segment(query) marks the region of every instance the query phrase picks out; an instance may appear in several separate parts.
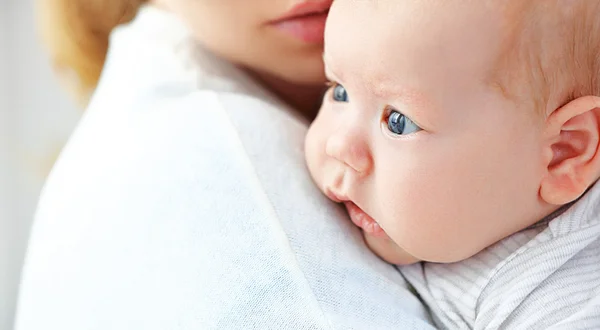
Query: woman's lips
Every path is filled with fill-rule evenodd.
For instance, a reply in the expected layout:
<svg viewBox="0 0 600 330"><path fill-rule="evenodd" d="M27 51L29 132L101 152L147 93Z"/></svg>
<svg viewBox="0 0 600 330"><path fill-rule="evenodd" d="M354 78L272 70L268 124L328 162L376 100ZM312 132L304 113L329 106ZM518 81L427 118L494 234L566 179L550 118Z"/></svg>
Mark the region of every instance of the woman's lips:
<svg viewBox="0 0 600 330"><path fill-rule="evenodd" d="M318 1L320 2L308 1L297 5L280 18L270 24L280 31L294 38L310 44L323 44L324 38L325 25L328 13L332 0Z"/></svg>
<svg viewBox="0 0 600 330"><path fill-rule="evenodd" d="M313 44L322 44L324 40L325 23L327 18L327 13L317 14L299 17L274 23L275 28L284 33L306 43Z"/></svg>
<svg viewBox="0 0 600 330"><path fill-rule="evenodd" d="M377 222L359 207L351 201L345 201L344 204L351 219L354 224L362 229L364 232L373 236L382 237L386 235L386 234Z"/></svg>

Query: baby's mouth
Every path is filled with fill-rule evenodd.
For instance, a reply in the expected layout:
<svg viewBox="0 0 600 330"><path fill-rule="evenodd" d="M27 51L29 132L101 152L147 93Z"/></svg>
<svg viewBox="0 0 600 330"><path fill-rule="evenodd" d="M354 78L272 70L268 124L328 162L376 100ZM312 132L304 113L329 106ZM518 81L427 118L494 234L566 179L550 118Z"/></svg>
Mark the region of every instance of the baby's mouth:
<svg viewBox="0 0 600 330"><path fill-rule="evenodd" d="M379 224L370 216L354 203L350 201L345 201L344 204L351 219L353 223L364 231L364 232L373 236L381 237L386 236L386 234Z"/></svg>

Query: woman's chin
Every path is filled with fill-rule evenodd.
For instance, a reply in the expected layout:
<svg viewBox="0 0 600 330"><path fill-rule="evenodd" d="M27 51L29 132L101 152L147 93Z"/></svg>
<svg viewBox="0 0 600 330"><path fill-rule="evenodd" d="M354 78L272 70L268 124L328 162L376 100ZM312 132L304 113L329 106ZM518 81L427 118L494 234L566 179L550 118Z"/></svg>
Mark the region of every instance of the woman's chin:
<svg viewBox="0 0 600 330"><path fill-rule="evenodd" d="M367 245L371 250L373 252L383 260L394 265L407 265L416 263L421 261L404 250L395 243L387 236L375 236L362 232Z"/></svg>

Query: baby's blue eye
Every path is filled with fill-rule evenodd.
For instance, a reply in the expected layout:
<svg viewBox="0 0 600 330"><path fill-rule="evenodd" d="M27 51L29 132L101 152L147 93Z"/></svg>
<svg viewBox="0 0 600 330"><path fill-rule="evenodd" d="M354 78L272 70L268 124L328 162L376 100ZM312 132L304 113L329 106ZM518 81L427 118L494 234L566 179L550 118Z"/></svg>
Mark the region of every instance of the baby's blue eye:
<svg viewBox="0 0 600 330"><path fill-rule="evenodd" d="M414 122L404 115L394 110L390 114L387 122L388 130L393 133L397 135L407 135L421 130L421 128L417 126Z"/></svg>
<svg viewBox="0 0 600 330"><path fill-rule="evenodd" d="M349 98L346 90L343 86L339 84L335 84L335 86L333 86L333 90L332 95L334 101L339 102L349 102Z"/></svg>

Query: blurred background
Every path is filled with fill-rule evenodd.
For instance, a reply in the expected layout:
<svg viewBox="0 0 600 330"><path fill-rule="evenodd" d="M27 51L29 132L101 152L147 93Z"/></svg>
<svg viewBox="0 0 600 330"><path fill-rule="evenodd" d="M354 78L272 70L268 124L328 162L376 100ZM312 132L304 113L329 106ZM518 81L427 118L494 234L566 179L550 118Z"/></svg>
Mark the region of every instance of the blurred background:
<svg viewBox="0 0 600 330"><path fill-rule="evenodd" d="M19 278L28 237L37 200L47 174L82 113L74 104L69 96L58 84L36 32L34 6L36 0L0 0L0 330L12 329L15 301L18 290Z"/></svg>

